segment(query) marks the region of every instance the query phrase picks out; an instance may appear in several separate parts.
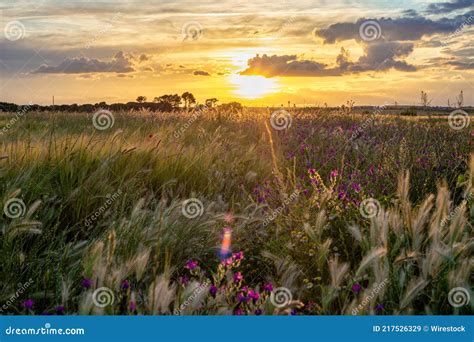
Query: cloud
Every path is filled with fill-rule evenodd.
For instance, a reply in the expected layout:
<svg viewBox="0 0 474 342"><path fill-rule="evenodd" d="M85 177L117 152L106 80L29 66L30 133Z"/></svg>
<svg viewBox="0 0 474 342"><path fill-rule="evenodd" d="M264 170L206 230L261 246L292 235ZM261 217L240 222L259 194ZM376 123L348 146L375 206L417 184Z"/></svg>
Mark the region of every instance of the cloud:
<svg viewBox="0 0 474 342"><path fill-rule="evenodd" d="M240 73L242 75L259 75L267 77L282 76L333 76L338 74L336 70L327 69L327 65L309 60L298 60L296 55L285 55L279 56L275 55L271 56L265 54L260 57L259 55L248 60L248 68Z"/></svg>
<svg viewBox="0 0 474 342"><path fill-rule="evenodd" d="M206 76L210 76L210 73L209 73L205 71L197 70L196 72L195 70L193 74L195 75Z"/></svg>
<svg viewBox="0 0 474 342"><path fill-rule="evenodd" d="M472 6L473 6L473 4L472 0L455 0L455 1L430 4L427 9L426 12L430 14L435 14L448 13L456 10L468 8Z"/></svg>
<svg viewBox="0 0 474 342"><path fill-rule="evenodd" d="M408 56L413 50L413 43L378 41L369 43L364 45L364 55L354 62L350 60L349 53L346 49L342 48L340 53L336 59L336 66L330 67L325 64L310 60L299 60L296 55L269 56L265 54L261 57L258 55L248 60L248 68L240 73L242 75L259 75L267 77L282 76L337 76L345 74L357 73L371 71L386 71L390 69L409 72L417 70L415 66L411 65L404 61L398 59Z"/></svg>
<svg viewBox="0 0 474 342"><path fill-rule="evenodd" d="M72 58L67 58L57 66L49 66L44 64L31 72L35 74L48 73L77 74L88 73L104 73L109 72L122 73L126 73L135 71L131 62L131 57L126 55L120 50L113 58L112 60L107 62L96 59L86 58L88 57Z"/></svg>
<svg viewBox="0 0 474 342"><path fill-rule="evenodd" d="M457 16L451 19L443 18L436 21L419 16L411 16L398 18L394 19L388 18L373 19L361 18L354 23L339 23L333 24L326 28L314 31L316 36L323 38L324 43L332 44L339 41L354 39L358 41L363 41L358 31L361 25L369 20L377 22L380 27L381 36L386 40L391 41L407 41L418 40L425 36L431 36L435 34L448 34L454 32L464 23L470 26L471 22L466 22L469 12L464 16Z"/></svg>
<svg viewBox="0 0 474 342"><path fill-rule="evenodd" d="M474 61L466 61L458 60L456 61L452 61L445 63L452 66L457 70L474 70Z"/></svg>

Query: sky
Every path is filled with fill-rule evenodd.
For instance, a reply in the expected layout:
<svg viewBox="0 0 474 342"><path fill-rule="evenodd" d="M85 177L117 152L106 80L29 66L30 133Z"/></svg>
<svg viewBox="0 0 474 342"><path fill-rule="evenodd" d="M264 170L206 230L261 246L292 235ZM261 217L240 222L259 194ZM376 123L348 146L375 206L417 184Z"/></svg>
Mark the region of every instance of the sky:
<svg viewBox="0 0 474 342"><path fill-rule="evenodd" d="M314 0L260 0L244 1L218 0L134 1L0 0L2 34L0 38L0 101L22 104L28 103L51 104L53 94L57 104L134 101L139 96L146 96L149 101L164 94L192 92L200 104L208 98L218 98L220 103L235 101L248 105L262 106L286 104L307 105L341 105L352 99L356 105L419 104L421 90L426 91L434 106L452 104L463 89L465 105L474 105L474 0L424 1L415 0L379 1Z"/></svg>

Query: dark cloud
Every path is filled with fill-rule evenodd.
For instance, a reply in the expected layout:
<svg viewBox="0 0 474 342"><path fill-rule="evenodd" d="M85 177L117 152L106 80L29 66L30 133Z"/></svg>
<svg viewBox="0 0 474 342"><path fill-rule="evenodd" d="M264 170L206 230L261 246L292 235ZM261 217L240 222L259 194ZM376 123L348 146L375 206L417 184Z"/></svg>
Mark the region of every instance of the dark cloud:
<svg viewBox="0 0 474 342"><path fill-rule="evenodd" d="M298 60L296 55L285 55L279 56L275 55L271 56L265 54L262 56L257 55L257 56L248 60L248 68L240 73L243 75L259 75L267 77L282 76L333 76L339 74L337 70L333 69L327 69L327 65L309 60Z"/></svg>
<svg viewBox="0 0 474 342"><path fill-rule="evenodd" d="M299 60L296 55L269 56L267 55L252 57L248 62L248 68L240 73L243 75L259 75L267 77L282 76L333 76L370 71L385 71L391 69L395 69L401 71L415 71L416 67L398 59L408 56L413 50L413 43L377 41L363 45L365 54L355 61L350 60L349 52L343 48L336 59L336 67L329 67L325 64L310 60Z"/></svg>
<svg viewBox="0 0 474 342"><path fill-rule="evenodd" d="M121 51L114 56L112 60L107 62L96 59L86 58L87 57L73 58L67 58L57 66L49 66L44 64L31 72L37 74L42 73L57 73L70 74L93 73L103 73L107 72L126 73L135 71L132 65L130 56L127 56Z"/></svg>
<svg viewBox="0 0 474 342"><path fill-rule="evenodd" d="M445 63L449 65L454 66L455 69L460 70L474 70L474 61L464 61L458 60L460 61L452 61Z"/></svg>
<svg viewBox="0 0 474 342"><path fill-rule="evenodd" d="M197 70L196 72L195 70L193 74L195 75L206 76L210 76L210 73L209 73L205 71Z"/></svg>
<svg viewBox="0 0 474 342"><path fill-rule="evenodd" d="M397 41L418 40L425 36L430 36L436 34L448 34L454 32L462 25L469 25L473 23L466 20L470 13L463 16L457 16L451 19L446 18L442 18L436 21L419 16L412 16L393 19L389 18L371 19L362 18L353 23L339 23L333 24L326 28L315 31L315 35L324 39L324 43L333 43L346 40L354 39L358 41L362 41L359 31L362 24L370 20L377 23L380 28L376 28L384 39L390 41Z"/></svg>
<svg viewBox="0 0 474 342"><path fill-rule="evenodd" d="M138 58L140 63L144 62L149 60L149 56L148 56L145 54L141 54Z"/></svg>
<svg viewBox="0 0 474 342"><path fill-rule="evenodd" d="M437 14L448 13L456 10L468 8L473 7L473 1L471 0L455 0L455 1L430 4L427 9L426 12L430 14Z"/></svg>

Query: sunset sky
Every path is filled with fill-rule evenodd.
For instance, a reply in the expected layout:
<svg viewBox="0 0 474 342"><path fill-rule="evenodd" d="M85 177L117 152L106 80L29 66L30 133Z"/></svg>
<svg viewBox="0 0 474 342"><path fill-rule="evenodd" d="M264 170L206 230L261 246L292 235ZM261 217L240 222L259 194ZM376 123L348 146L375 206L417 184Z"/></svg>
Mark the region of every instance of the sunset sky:
<svg viewBox="0 0 474 342"><path fill-rule="evenodd" d="M17 1L7 0L0 3L3 32L0 38L1 102L50 104L53 94L57 103L128 102L143 94L150 100L163 94L193 92L199 103L210 97L217 97L221 103L235 100L250 105L278 105L283 103L339 105L353 99L357 105L400 104L418 104L420 90L426 90L435 105L445 105L463 89L466 104L474 105L474 8L472 0L456 0L447 2L407 0L353 1L330 0L266 1L195 0L191 1L77 1L55 0Z"/></svg>

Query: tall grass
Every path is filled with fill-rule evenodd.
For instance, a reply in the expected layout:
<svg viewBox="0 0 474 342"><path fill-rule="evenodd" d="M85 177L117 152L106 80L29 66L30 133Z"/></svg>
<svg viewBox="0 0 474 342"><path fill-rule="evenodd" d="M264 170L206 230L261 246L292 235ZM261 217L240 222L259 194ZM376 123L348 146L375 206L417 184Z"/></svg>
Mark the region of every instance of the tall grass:
<svg viewBox="0 0 474 342"><path fill-rule="evenodd" d="M30 277L34 282L3 311L8 313L159 314L333 314L472 313L472 304L455 309L447 302L448 292L455 287L472 288L473 246L472 227L474 208L471 201L462 202L472 191L472 175L467 172L472 143L468 134L451 130L446 122L428 123L421 121L384 118L365 126L368 117L339 113L293 113L293 126L278 132L268 126L269 111L254 109L231 115L208 109L190 122L191 113L114 113L115 125L104 132L94 129L91 114L29 113L1 136L1 198L4 205L11 198L20 198L27 208L18 219L2 215L0 288L3 302L7 302ZM217 256L224 226L232 226L232 247L234 252L243 250L245 257L226 264ZM293 298L283 307L276 307L264 285L289 288ZM201 216L189 218L182 214L182 202L190 198L200 199L204 209ZM376 215L368 220L359 213L360 203L369 196L382 203ZM102 287L111 289L115 302L103 308L93 303L94 290ZM242 300L249 290L260 293L258 300ZM189 260L196 260L199 266L195 270L184 267ZM234 282L235 272L243 273L244 281ZM29 297L34 300L34 307L22 305ZM2 125L10 120L9 114L0 118ZM354 139L355 126L364 128ZM211 285L219 289L216 294L210 293ZM370 295L375 286L379 289L375 297Z"/></svg>

